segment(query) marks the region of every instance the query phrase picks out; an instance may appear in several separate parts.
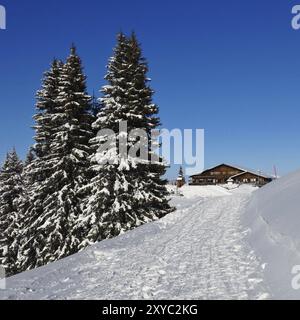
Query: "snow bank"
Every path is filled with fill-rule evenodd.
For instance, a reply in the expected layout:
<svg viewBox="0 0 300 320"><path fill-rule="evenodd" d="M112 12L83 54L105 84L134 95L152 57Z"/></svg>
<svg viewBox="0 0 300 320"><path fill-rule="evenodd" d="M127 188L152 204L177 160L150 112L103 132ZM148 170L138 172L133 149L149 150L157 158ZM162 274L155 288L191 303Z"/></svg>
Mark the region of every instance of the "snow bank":
<svg viewBox="0 0 300 320"><path fill-rule="evenodd" d="M264 268L265 281L274 299L300 299L300 290L293 289L292 282L295 277L292 271L295 265L300 265L300 170L274 182L255 192L247 208L243 218L245 226L250 227L249 238L250 243L256 254L260 258Z"/></svg>

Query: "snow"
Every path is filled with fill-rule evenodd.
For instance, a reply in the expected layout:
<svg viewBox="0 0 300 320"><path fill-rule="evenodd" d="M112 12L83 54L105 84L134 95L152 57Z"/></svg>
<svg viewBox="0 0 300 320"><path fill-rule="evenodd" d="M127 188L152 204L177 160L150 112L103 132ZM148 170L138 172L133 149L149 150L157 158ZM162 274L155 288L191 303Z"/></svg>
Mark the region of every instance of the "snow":
<svg viewBox="0 0 300 320"><path fill-rule="evenodd" d="M79 253L44 267L17 275L7 279L7 290L0 290L0 299L183 299L300 299L300 290L294 290L292 284L299 286L299 282L300 260L300 226L299 203L300 171L277 180L260 189L245 185L228 191L224 186L185 186L180 189L181 196L172 195L172 203L178 210L158 221L144 225L119 237L101 242L86 249ZM169 190L176 190L175 186L169 186Z"/></svg>
<svg viewBox="0 0 300 320"><path fill-rule="evenodd" d="M299 207L300 201L299 197L300 183L300 171L298 171L271 183L253 194L253 196L246 210L243 220L244 225L249 227L248 241L254 249L256 254L260 259L264 266L264 276L265 282L272 294L272 299L300 299L300 291L293 289L292 282L295 275L291 273L295 266L300 266L300 216Z"/></svg>
<svg viewBox="0 0 300 320"><path fill-rule="evenodd" d="M90 247L79 253L44 267L17 275L7 280L8 289L0 291L0 299L193 299L264 299L270 296L264 285L262 275L264 269L245 239L246 233L240 222L241 215L255 188L246 187L229 191L221 187L214 186L204 187L192 187L186 186L181 189L184 196L173 196L172 203L179 209L158 221L140 227L116 238L104 241Z"/></svg>
<svg viewBox="0 0 300 320"><path fill-rule="evenodd" d="M184 185L180 190L186 198L204 198L209 197L220 196L229 195L230 193L225 188L218 186L190 186ZM175 191L176 187L169 186L168 189L171 190Z"/></svg>

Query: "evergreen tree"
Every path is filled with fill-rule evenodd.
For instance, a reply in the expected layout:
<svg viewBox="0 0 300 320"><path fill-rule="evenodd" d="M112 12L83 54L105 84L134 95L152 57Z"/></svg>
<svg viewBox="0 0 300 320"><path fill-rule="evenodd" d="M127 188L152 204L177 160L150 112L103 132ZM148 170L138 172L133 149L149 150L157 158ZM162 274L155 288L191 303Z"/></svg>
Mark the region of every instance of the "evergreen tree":
<svg viewBox="0 0 300 320"><path fill-rule="evenodd" d="M29 191L32 187L33 182L34 184L34 178L32 173L33 165L34 164L36 165L35 161L36 159L36 155L33 147L30 147L30 148L26 156L26 158L24 164L23 171L22 175L25 188L25 195L24 200L26 200L26 205L25 203L21 204L26 206L29 205Z"/></svg>
<svg viewBox="0 0 300 320"><path fill-rule="evenodd" d="M170 207L168 198L169 194L166 188L167 180L162 178L166 172L166 166L162 158L158 158L156 161L150 160L157 158L152 156L154 155L159 147L156 141L152 141L152 131L157 129L161 125L159 115L159 107L153 103L153 96L154 92L149 85L150 80L147 76L148 70L149 72L147 61L142 55L141 47L137 40L135 33L133 33L129 39L129 50L130 64L133 71L131 76L132 78L131 82L134 89L131 90L136 108L136 112L142 116L140 119L140 126L147 132L149 149L148 156L148 164L143 163L138 165L140 178L144 183L144 187L143 191L147 194L146 201L142 208L142 215L148 216L151 219L161 218L175 209Z"/></svg>
<svg viewBox="0 0 300 320"><path fill-rule="evenodd" d="M91 106L92 104L92 114L94 117L98 117L97 116L101 109L101 104L96 97L94 91L93 93L92 99L91 102L92 100Z"/></svg>
<svg viewBox="0 0 300 320"><path fill-rule="evenodd" d="M36 158L34 148L32 147L31 146L26 156L26 161L25 159L24 165L25 167L30 165Z"/></svg>
<svg viewBox="0 0 300 320"><path fill-rule="evenodd" d="M22 173L22 180L24 188L23 192L23 196L19 202L19 206L18 211L20 217L19 224L18 232L16 232L13 243L13 246L17 248L21 248L25 240L26 242L26 229L28 226L27 221L29 220L27 214L28 214L28 210L33 202L31 196L32 195L36 196L36 193L32 192L36 187L34 177L35 179L35 172L34 168L37 168L36 157L35 151L33 147L30 147L25 160ZM19 271L20 262L19 264L20 255L18 254L15 265L14 273L18 273L21 269ZM22 252L18 249L18 253Z"/></svg>
<svg viewBox="0 0 300 320"><path fill-rule="evenodd" d="M20 209L23 217L22 222L23 224L25 217L25 213L28 209L30 205L30 191L32 188L35 181L34 180L34 176L33 172L34 164L36 167L37 163L34 161L36 160L36 156L35 151L33 147L30 147L25 160L22 174L22 178L24 186L24 190L23 199L21 203L20 204Z"/></svg>
<svg viewBox="0 0 300 320"><path fill-rule="evenodd" d="M183 168L184 167L180 166L178 177L183 178L184 177Z"/></svg>
<svg viewBox="0 0 300 320"><path fill-rule="evenodd" d="M181 188L185 183L186 182L185 180L183 168L181 165L179 171L178 176L176 182L176 184L177 188Z"/></svg>
<svg viewBox="0 0 300 320"><path fill-rule="evenodd" d="M35 139L36 143L33 149L37 157L38 158L44 161L49 157L51 157L51 152L50 147L53 140L53 136L57 127L58 117L59 118L57 97L60 92L61 82L61 75L64 65L62 61L55 59L54 60L51 65L50 70L45 73L41 90L37 91L37 101L36 108L37 112L34 117L35 123L36 123L34 127L35 131ZM44 166L41 166L44 171Z"/></svg>
<svg viewBox="0 0 300 320"><path fill-rule="evenodd" d="M158 219L171 211L167 198L167 191L165 187L165 181L161 180L161 176L165 171L164 165L159 161L153 164L150 163L151 151L147 153L148 158L141 162L135 157L124 158L120 152L119 143L124 137L128 138L127 133L122 132L116 135L116 145L108 134L99 134L91 140L91 146L95 153L91 160L96 175L88 186L91 190L92 196L88 198L80 225L87 234L82 246L117 235L144 223ZM101 100L102 107L93 126L95 130L109 129L117 133L119 132L119 125L122 120L127 122L127 132L137 129L144 129L151 144L150 136L151 130L157 128L160 122L157 115L158 109L156 105L152 103L152 96L153 92L148 85L149 80L146 75L148 71L147 65L141 54L141 50L134 35L129 39L122 34L118 34L118 42L113 55L109 62L108 72L105 78L109 83L103 89L104 96ZM139 138L135 139L131 137L128 141L127 152L138 142ZM107 150L101 150L105 144Z"/></svg>
<svg viewBox="0 0 300 320"><path fill-rule="evenodd" d="M14 274L16 271L16 266L18 247L15 242L15 239L20 231L20 222L22 218L20 212L20 205L24 192L24 187L22 177L23 164L19 159L15 149L12 152L8 153L4 164L0 172L0 265L5 267L7 276Z"/></svg>
<svg viewBox="0 0 300 320"><path fill-rule="evenodd" d="M30 153L34 151L35 157L33 160L30 154L24 170L24 180L28 186L26 194L27 195L22 204L22 209L24 218L22 222L22 231L15 241L20 246L17 264L18 272L30 269L43 264L43 258L39 259L39 245L45 239L41 236L36 238L38 225L37 220L43 213L45 209L44 203L52 191L48 188L47 183L54 172L54 162L50 147L53 140L53 135L58 125L57 120L59 115L57 98L60 91L60 78L62 71L63 63L55 59L52 63L49 70L45 72L41 90L37 92L36 114L34 115L35 125L35 144Z"/></svg>
<svg viewBox="0 0 300 320"><path fill-rule="evenodd" d="M90 97L86 90L86 78L83 72L81 60L76 53L76 48L72 47L70 55L65 64L55 70L56 76L44 79L44 90L38 94L38 108L45 106L45 111L35 117L38 124L36 127L37 133L35 150L37 154L37 158L32 165L35 179L33 202L28 210L27 231L26 240L22 248L22 254L20 268L24 270L40 266L67 256L78 251L78 245L81 241L79 230L74 228L80 212L81 199L80 190L88 178L89 164L87 160L90 154L90 148L88 142L92 135L91 126L92 121ZM50 73L53 74L53 67Z"/></svg>

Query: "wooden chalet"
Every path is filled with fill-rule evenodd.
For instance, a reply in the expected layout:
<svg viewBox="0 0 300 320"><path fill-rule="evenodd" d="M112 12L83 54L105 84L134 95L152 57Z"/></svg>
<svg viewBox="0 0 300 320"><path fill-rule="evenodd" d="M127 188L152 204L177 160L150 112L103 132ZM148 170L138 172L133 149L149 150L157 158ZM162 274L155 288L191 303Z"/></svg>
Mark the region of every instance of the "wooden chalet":
<svg viewBox="0 0 300 320"><path fill-rule="evenodd" d="M222 164L206 170L199 174L194 175L190 177L191 179L190 185L207 185L230 184L250 184L260 186L262 186L272 181L275 178L259 171L256 171L236 166L225 164Z"/></svg>

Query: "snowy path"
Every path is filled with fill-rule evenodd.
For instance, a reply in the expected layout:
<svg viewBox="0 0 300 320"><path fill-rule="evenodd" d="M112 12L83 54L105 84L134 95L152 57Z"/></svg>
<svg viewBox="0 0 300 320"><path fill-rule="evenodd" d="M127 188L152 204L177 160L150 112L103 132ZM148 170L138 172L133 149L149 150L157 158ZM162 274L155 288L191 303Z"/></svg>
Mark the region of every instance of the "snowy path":
<svg viewBox="0 0 300 320"><path fill-rule="evenodd" d="M244 240L244 234L240 224L240 216L246 203L250 197L250 193L226 192L221 196L211 196L204 199L199 197L175 199L180 208L174 213L158 222L144 226L115 239L103 242L79 254L49 266L12 278L8 283L8 290L0 291L0 298L19 299L256 299L269 297L262 285L260 265Z"/></svg>

